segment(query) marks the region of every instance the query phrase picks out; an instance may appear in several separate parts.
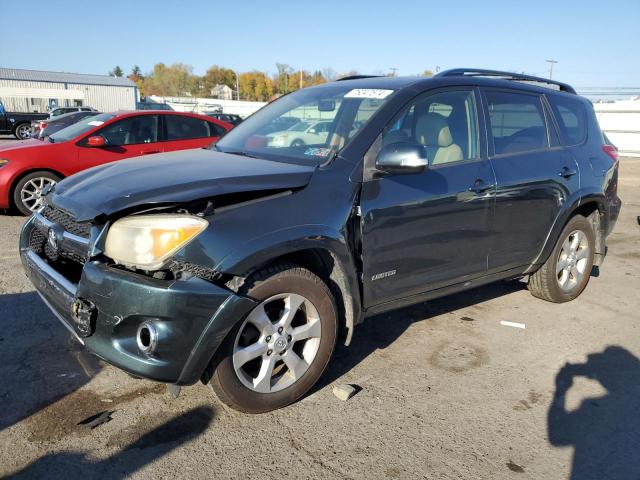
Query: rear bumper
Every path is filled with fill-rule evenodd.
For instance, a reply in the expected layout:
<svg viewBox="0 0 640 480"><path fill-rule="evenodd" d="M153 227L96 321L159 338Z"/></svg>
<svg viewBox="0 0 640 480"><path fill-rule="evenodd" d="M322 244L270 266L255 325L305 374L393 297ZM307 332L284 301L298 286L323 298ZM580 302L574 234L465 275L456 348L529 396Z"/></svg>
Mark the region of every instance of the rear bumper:
<svg viewBox="0 0 640 480"><path fill-rule="evenodd" d="M605 236L608 236L613 230L618 219L622 204L621 199L616 195L606 199L606 215Z"/></svg>
<svg viewBox="0 0 640 480"><path fill-rule="evenodd" d="M235 323L242 319L255 304L252 300L235 295L229 291L196 277L182 281L163 281L106 266L97 262L86 262L80 280L77 284L72 283L29 247L29 235L34 223L33 219L26 223L21 235L20 252L25 271L42 298L60 321L92 352L109 363L138 376L181 385L193 384L198 381L213 355ZM151 355L144 354L138 347L136 339L138 327L144 322L151 322L158 332L157 347ZM78 298L94 306L92 333L86 337L71 311Z"/></svg>

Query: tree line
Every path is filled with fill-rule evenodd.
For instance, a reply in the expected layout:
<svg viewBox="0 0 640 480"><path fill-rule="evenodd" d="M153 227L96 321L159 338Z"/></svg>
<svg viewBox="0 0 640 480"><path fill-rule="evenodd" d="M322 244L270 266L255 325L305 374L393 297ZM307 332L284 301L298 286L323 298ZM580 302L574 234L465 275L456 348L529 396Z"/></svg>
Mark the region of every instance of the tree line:
<svg viewBox="0 0 640 480"><path fill-rule="evenodd" d="M261 101L268 101L276 97L308 86L320 84L346 76L357 75L357 70L340 74L331 68L327 68L310 72L302 69L296 70L284 63L276 63L276 73L272 74L255 70L247 72L237 73L234 70L216 65L211 66L203 76L193 74L193 66L181 63L176 63L168 66L163 63L156 63L151 72L143 74L139 66L134 65L127 77L136 84L142 97L153 95L162 96L178 96L211 97L213 88L217 85L227 85L233 92L233 98L240 100ZM116 66L108 75L124 78L125 74L120 66ZM425 70L422 75L433 76L430 70Z"/></svg>

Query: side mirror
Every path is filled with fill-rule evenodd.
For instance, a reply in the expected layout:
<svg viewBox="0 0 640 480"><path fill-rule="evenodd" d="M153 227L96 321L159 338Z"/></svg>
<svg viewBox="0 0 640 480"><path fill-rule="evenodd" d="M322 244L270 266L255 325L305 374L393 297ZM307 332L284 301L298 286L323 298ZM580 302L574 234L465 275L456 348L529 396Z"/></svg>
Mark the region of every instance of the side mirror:
<svg viewBox="0 0 640 480"><path fill-rule="evenodd" d="M393 143L383 147L380 151L376 159L376 167L381 171L392 174L406 174L422 172L428 165L428 156L426 147L424 145L412 143Z"/></svg>
<svg viewBox="0 0 640 480"><path fill-rule="evenodd" d="M104 137L99 135L94 135L96 136L90 136L87 140L87 145L90 147L103 147L107 144Z"/></svg>

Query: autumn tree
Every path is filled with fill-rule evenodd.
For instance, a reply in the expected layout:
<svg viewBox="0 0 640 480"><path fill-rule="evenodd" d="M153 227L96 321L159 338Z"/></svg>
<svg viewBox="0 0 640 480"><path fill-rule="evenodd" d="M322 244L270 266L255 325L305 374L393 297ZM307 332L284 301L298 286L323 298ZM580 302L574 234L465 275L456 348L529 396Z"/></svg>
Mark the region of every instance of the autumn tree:
<svg viewBox="0 0 640 480"><path fill-rule="evenodd" d="M186 64L178 63L168 66L163 63L157 63L150 74L146 75L143 81L143 88L145 95L178 96L192 95L202 88L202 82L201 78L193 75L191 66Z"/></svg>
<svg viewBox="0 0 640 480"><path fill-rule="evenodd" d="M265 73L257 71L253 71L240 74L239 79L240 96L241 100L262 101L266 101L270 100L274 93L274 89L272 80Z"/></svg>
<svg viewBox="0 0 640 480"><path fill-rule="evenodd" d="M434 75L434 74L431 70L427 69L422 73L422 76L429 77L433 77Z"/></svg>

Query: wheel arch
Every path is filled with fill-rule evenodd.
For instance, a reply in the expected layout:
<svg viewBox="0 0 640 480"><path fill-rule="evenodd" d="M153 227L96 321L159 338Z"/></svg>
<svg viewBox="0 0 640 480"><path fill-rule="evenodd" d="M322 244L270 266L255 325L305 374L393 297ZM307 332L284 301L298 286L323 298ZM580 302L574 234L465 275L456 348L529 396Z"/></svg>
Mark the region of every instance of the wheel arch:
<svg viewBox="0 0 640 480"><path fill-rule="evenodd" d="M576 215L581 215L588 219L593 227L596 240L595 251L594 265L597 266L601 265L606 253L606 245L605 240L606 234L602 217L605 210L605 196L601 193L594 193L582 196L576 200L559 215L550 232L540 253L526 273L529 273L545 262L551 253L562 231L568 222Z"/></svg>
<svg viewBox="0 0 640 480"><path fill-rule="evenodd" d="M14 197L14 192L17 185L22 179L28 175L33 173L42 171L51 173L63 179L65 178L65 175L59 171L51 168L46 167L40 168L35 167L31 167L23 171L18 174L12 179L8 193L9 199L9 204L11 208L16 208Z"/></svg>
<svg viewBox="0 0 640 480"><path fill-rule="evenodd" d="M251 242L254 248L243 248L244 252L251 251L240 258L236 255L227 257L215 268L221 273L234 275L230 286L239 286L244 278L253 272L274 263L289 262L308 269L325 281L334 295L340 321L340 329L344 336L344 342L348 345L351 341L354 328L362 319L361 298L361 291L352 254L344 240L325 234L305 235L294 240L285 240L281 232L275 232L273 236L281 237L277 243L268 244L268 240L263 238L258 242Z"/></svg>

